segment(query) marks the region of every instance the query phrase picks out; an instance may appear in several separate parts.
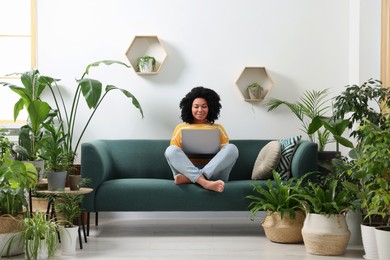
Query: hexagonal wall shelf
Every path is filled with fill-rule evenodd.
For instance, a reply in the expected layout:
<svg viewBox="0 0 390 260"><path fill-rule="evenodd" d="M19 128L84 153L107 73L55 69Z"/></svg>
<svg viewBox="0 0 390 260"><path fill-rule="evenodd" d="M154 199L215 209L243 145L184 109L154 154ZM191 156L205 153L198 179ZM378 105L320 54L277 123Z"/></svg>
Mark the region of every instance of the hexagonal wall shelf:
<svg viewBox="0 0 390 260"><path fill-rule="evenodd" d="M259 102L263 100L273 87L274 83L267 72L266 67L245 67L236 82L236 84L245 101L252 102ZM250 99L249 94L247 88L251 83L258 83L263 89L259 97L255 99Z"/></svg>
<svg viewBox="0 0 390 260"><path fill-rule="evenodd" d="M167 56L167 54L158 37L156 36L135 36L128 49L126 52L126 56L135 72L140 75L151 74L157 74L162 66ZM155 58L156 62L154 71L150 72L139 72L137 63L137 59L143 56L151 56Z"/></svg>

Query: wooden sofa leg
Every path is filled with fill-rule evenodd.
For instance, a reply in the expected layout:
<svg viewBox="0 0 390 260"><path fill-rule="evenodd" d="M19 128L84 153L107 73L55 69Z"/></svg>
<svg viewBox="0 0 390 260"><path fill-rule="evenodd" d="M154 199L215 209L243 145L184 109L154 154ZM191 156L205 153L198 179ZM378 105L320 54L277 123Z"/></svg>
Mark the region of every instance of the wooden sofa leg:
<svg viewBox="0 0 390 260"><path fill-rule="evenodd" d="M98 212L95 212L95 226L98 226Z"/></svg>

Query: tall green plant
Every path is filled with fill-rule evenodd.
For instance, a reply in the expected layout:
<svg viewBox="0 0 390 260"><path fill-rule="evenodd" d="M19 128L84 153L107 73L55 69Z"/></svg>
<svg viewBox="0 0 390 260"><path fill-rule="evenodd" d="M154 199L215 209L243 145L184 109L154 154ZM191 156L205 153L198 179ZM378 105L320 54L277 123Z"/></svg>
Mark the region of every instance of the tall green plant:
<svg viewBox="0 0 390 260"><path fill-rule="evenodd" d="M300 100L294 103L278 99L271 99L267 104L269 112L276 109L282 105L287 106L296 117L300 120L302 124L302 128L301 130L307 134L310 141L318 143L319 147L319 151L323 151L326 144L330 142L330 134L328 130L324 128L320 128L312 133L308 131L309 126L311 122L315 117L319 116L323 116L330 110L330 106L326 104L328 101L327 96L328 98L329 90L327 89L318 91L316 90L308 90L304 92L303 97L300 98Z"/></svg>
<svg viewBox="0 0 390 260"><path fill-rule="evenodd" d="M372 123L380 127L385 123L387 115L384 111L390 106L390 88L382 87L381 81L372 79L369 79L360 86L358 85L347 85L342 93L335 98L334 107L334 115L336 119L349 119L348 129L353 129L355 125L363 125L365 119L369 120ZM354 129L351 133L351 137L356 137L359 141L364 136L359 129Z"/></svg>
<svg viewBox="0 0 390 260"><path fill-rule="evenodd" d="M113 60L104 60L89 64L86 68L80 79L76 80L77 85L70 108L66 106L60 89L57 83L59 80L47 77L48 81L48 85L53 97L55 103L57 115L59 119L60 125L65 136L65 148L69 156L70 154L70 163L73 163L76 152L80 144L82 138L86 130L96 111L108 93L114 90L118 90L124 94L128 98L132 99L133 106L138 109L143 117L143 111L139 102L129 91L117 87L113 85L106 85L104 94L102 94L103 84L98 80L90 78L87 78L91 68L100 66L101 64L108 65L117 64L129 68L131 67L122 62ZM79 104L81 96L83 96L88 106L92 111L88 119L85 123L79 136L75 137L75 127L77 120Z"/></svg>
<svg viewBox="0 0 390 260"><path fill-rule="evenodd" d="M17 73L9 74L20 76L20 79L23 86L19 86L5 82L0 82L0 85L8 87L14 92L20 96L20 98L14 105L14 120L16 120L22 110L26 110L28 117L28 124L23 127L22 135L20 135L20 140L19 145L14 147L15 151L21 156L19 159L30 160L36 160L38 155L40 136L41 138L42 123L50 116L50 107L48 103L41 100L41 95L44 89L54 80L41 75L37 69L33 69L23 73Z"/></svg>

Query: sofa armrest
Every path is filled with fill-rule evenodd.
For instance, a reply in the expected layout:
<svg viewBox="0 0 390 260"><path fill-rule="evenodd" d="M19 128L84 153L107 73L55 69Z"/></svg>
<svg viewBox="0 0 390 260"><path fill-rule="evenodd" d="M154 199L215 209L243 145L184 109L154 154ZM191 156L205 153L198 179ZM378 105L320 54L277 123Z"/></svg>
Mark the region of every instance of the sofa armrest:
<svg viewBox="0 0 390 260"><path fill-rule="evenodd" d="M95 203L94 199L95 197L95 193L99 186L104 182L113 178L109 175L114 171L112 171L113 163L109 152L107 148L107 144L102 141L97 140L84 143L81 146L81 174L83 178L87 178L91 181L87 185L95 190L90 194L86 195L83 202L83 206L86 211L91 212L95 211Z"/></svg>
<svg viewBox="0 0 390 260"><path fill-rule="evenodd" d="M291 170L292 177L298 178L306 174L306 173L318 171L318 144L308 141L302 141L297 148L292 159Z"/></svg>

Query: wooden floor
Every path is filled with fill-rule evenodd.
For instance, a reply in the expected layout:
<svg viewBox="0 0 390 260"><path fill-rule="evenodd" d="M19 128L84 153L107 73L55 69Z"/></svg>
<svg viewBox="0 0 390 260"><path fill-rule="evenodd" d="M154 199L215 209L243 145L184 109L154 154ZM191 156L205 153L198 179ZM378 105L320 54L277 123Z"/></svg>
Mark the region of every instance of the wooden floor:
<svg viewBox="0 0 390 260"><path fill-rule="evenodd" d="M244 260L260 259L265 260L299 260L303 259L307 260L328 259L332 260L351 259L363 259L362 245L350 245L345 255L334 257L319 256L307 254L303 244L290 245L273 243L267 240L261 227L259 221L250 221L248 216L229 214L228 216L212 213L200 215L196 213L155 213L151 214L121 213L99 213L99 226L91 225L90 235L87 244L83 243L84 249L80 250L77 243L77 251L75 255L69 256L64 256L59 253L53 259L125 259L148 260L190 260L194 259L227 260L231 259ZM24 259L23 255L11 259ZM94 223L93 218L90 223Z"/></svg>

